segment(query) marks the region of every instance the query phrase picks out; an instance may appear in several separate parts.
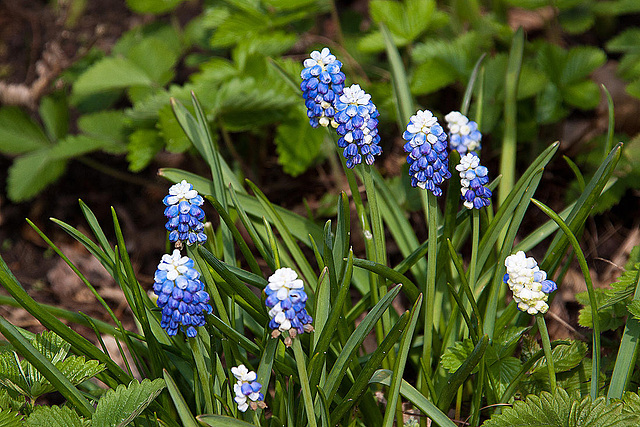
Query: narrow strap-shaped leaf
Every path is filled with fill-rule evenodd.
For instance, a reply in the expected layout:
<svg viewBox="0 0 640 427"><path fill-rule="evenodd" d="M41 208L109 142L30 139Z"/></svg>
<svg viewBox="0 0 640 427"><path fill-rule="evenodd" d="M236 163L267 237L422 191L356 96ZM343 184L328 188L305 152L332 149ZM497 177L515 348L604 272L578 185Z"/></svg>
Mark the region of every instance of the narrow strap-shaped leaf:
<svg viewBox="0 0 640 427"><path fill-rule="evenodd" d="M447 384L441 392L438 399L438 407L442 410L447 410L457 391L460 385L466 380L473 370L480 362L489 343L489 339L488 335L484 335L479 341L470 355L463 363L447 380Z"/></svg>
<svg viewBox="0 0 640 427"><path fill-rule="evenodd" d="M378 347L371 355L355 380L353 384L331 416L332 425L338 425L340 421L350 409L354 407L363 396L363 392L368 385L370 379L373 374L381 365L384 359L401 337L407 326L411 318L409 312L405 312L398 320L389 333Z"/></svg>
<svg viewBox="0 0 640 427"><path fill-rule="evenodd" d="M400 388L400 394L402 395L412 403L434 422L437 425L441 427L455 427L456 425L436 406L432 403L423 395L406 381L402 380ZM393 375L393 371L380 369L374 373L368 383L379 384L389 386Z"/></svg>
<svg viewBox="0 0 640 427"><path fill-rule="evenodd" d="M33 316L46 328L54 332L70 344L76 353L81 354L105 364L109 372L121 383L128 383L132 378L107 355L100 351L97 347L56 318L52 314L30 297L11 272L2 257L0 257L0 283L21 305L26 310Z"/></svg>
<svg viewBox="0 0 640 427"><path fill-rule="evenodd" d="M366 337L390 305L402 288L402 285L397 285L381 298L379 302L369 312L355 330L343 348L327 377L327 379L323 387L327 394L327 398L331 401L335 395L341 380L348 367L350 362Z"/></svg>
<svg viewBox="0 0 640 427"><path fill-rule="evenodd" d="M84 397L80 392L48 359L35 349L31 343L10 323L2 317L0 317L0 332L25 359L32 365L85 417L91 417L94 411L93 407Z"/></svg>
<svg viewBox="0 0 640 427"><path fill-rule="evenodd" d="M460 112L464 115L468 115L469 108L474 90L475 85L481 65L483 61L487 54L484 52L476 62L473 69L471 74L461 103L461 107Z"/></svg>
<svg viewBox="0 0 640 427"><path fill-rule="evenodd" d="M598 381L600 369L600 327L597 302L595 292L584 253L581 250L579 242L566 223L552 210L541 202L532 198L532 202L537 206L548 216L556 222L563 232L572 246L585 280L588 293L590 306L592 311L592 326L593 332L592 361L591 392L591 398L595 400L598 396Z"/></svg>
<svg viewBox="0 0 640 427"><path fill-rule="evenodd" d="M385 47L391 68L393 88L396 101L396 106L398 113L399 128L402 129L408 122L410 117L415 111L409 85L408 80L401 57L390 33L384 24L380 23L380 28L385 45Z"/></svg>
<svg viewBox="0 0 640 427"><path fill-rule="evenodd" d="M88 223L94 235L98 241L103 251L109 256L113 259L114 252L110 245L106 236L99 224L97 219L95 215L89 207L81 200L79 200L80 207L82 211L84 216Z"/></svg>
<svg viewBox="0 0 640 427"><path fill-rule="evenodd" d="M232 273L228 270L222 262L216 258L213 254L203 247L197 249L204 259L223 279L230 288L241 297L241 300L237 300L241 306L247 310L261 323L266 323L268 319L264 307L261 303L259 298L243 283Z"/></svg>
<svg viewBox="0 0 640 427"><path fill-rule="evenodd" d="M393 427L394 414L398 402L402 377L403 376L411 344L417 323L422 301L422 295L421 293L412 308L409 321L408 326L404 331L401 338L398 354L395 363L393 371L394 375L391 381L388 397L388 402L383 421L383 427ZM403 419L397 419L398 425Z"/></svg>
<svg viewBox="0 0 640 427"><path fill-rule="evenodd" d="M207 426L216 427L255 427L254 425L234 418L222 415L208 414L200 415L196 417L199 422Z"/></svg>
<svg viewBox="0 0 640 427"><path fill-rule="evenodd" d="M230 231L252 272L259 274L261 273L260 267L244 239L235 225L231 217L224 207L212 196L206 196L206 197L223 220Z"/></svg>
<svg viewBox="0 0 640 427"><path fill-rule="evenodd" d="M64 222L54 218L50 218L50 220L59 226L72 237L82 244L92 255L100 261L100 262L110 274L114 275L114 260L110 257L96 244L86 236L75 228Z"/></svg>
<svg viewBox="0 0 640 427"><path fill-rule="evenodd" d="M476 318L478 322L478 330L481 331L483 330L482 323L482 317L473 292L469 284L463 268L462 261L459 256L455 251L454 247L449 239L447 239L447 245L449 252L450 258L459 274L460 282L468 299L469 299L472 309L473 313Z"/></svg>
<svg viewBox="0 0 640 427"><path fill-rule="evenodd" d="M268 339L263 352L262 353L259 366L256 373L258 383L262 384L265 390L269 389L268 385L270 382L272 367L274 363L276 355L276 351L280 341L276 339ZM262 408L258 408L256 411L258 418L262 412Z"/></svg>
<svg viewBox="0 0 640 427"><path fill-rule="evenodd" d="M621 399L626 388L630 381L636 363L638 352L638 342L640 339L640 321L631 315L628 315L625 327L619 349L617 355L607 394L607 399ZM635 278L636 287L633 297L633 301L640 300L640 269Z"/></svg>
<svg viewBox="0 0 640 427"><path fill-rule="evenodd" d="M447 281L448 288L451 295L454 299L456 303L458 309L463 318L463 319L466 324L474 344L477 344L478 340L477 332L479 329L472 322L467 310L464 305L462 298L462 293L465 291L460 291L460 295L451 283ZM455 322L450 322L447 327L443 336L444 339L448 340L453 329L455 325ZM455 318L454 314L452 314L456 312L452 312L451 318ZM446 343L447 341L442 340Z"/></svg>
<svg viewBox="0 0 640 427"><path fill-rule="evenodd" d="M312 345L310 349L311 354L313 354L313 350L317 344L327 322L332 304L330 296L328 269L326 266L321 273L316 288L316 294L314 318L314 331ZM337 299L338 295L336 294L335 298Z"/></svg>
<svg viewBox="0 0 640 427"><path fill-rule="evenodd" d="M417 286L408 278L395 270L383 265L364 259L357 258L353 261L354 266L366 269L384 277L394 283L399 283L403 284L404 292L412 303L416 301L420 292Z"/></svg>
<svg viewBox="0 0 640 427"><path fill-rule="evenodd" d="M262 205L266 215L278 230L283 241L297 264L300 271L308 284L315 283L317 279L309 263L302 252L296 241L294 240L288 225L278 213L278 212L260 189L250 181L246 180L247 183L251 188Z"/></svg>
<svg viewBox="0 0 640 427"><path fill-rule="evenodd" d="M336 225L335 238L333 250L334 263L338 277L336 282L340 283L342 279L346 265L345 259L348 257L350 241L350 209L348 197L345 192L342 192L338 200L338 209Z"/></svg>
<svg viewBox="0 0 640 427"><path fill-rule="evenodd" d="M192 414L188 406L177 385L167 370L165 368L162 373L166 383L167 389L171 397L179 417L184 427L198 427L198 423Z"/></svg>

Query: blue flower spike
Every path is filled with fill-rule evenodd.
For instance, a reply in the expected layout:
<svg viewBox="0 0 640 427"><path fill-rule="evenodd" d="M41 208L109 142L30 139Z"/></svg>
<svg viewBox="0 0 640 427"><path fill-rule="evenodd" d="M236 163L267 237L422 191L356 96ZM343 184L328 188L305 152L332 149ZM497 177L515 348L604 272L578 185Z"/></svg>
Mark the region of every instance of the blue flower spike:
<svg viewBox="0 0 640 427"><path fill-rule="evenodd" d="M478 156L481 149L481 144L482 134L479 132L477 123L468 119L465 115L457 111L452 111L444 117L449 130L449 142L451 150L456 150L463 156L468 153L472 153Z"/></svg>
<svg viewBox="0 0 640 427"><path fill-rule="evenodd" d="M334 117L338 125L336 130L340 137L337 143L340 148L344 148L343 154L348 168L352 168L363 161L369 165L373 164L376 156L381 154L382 150L379 145L380 139L377 127L379 113L376 106L371 101L371 96L361 89L359 85L355 84L344 89L343 93L335 103L336 112Z"/></svg>
<svg viewBox="0 0 640 427"><path fill-rule="evenodd" d="M234 385L234 389L235 395L234 399L237 404L240 411L245 412L250 406L252 410L256 410L258 408L266 409L266 405L264 402L264 395L261 393L262 385L256 381L257 377L256 373L254 371L250 371L242 364L237 367L232 367L231 370L237 381Z"/></svg>
<svg viewBox="0 0 640 427"><path fill-rule="evenodd" d="M199 280L200 274L194 267L194 261L186 256L181 256L179 250L175 249L172 255L167 254L163 255L162 259L155 272L153 290L158 297L157 302L158 307L162 309L161 327L165 329L169 336L176 336L179 326L187 336L192 338L197 335L196 327L205 326L205 313L211 313L212 309L209 303L210 296L204 289L203 283Z"/></svg>
<svg viewBox="0 0 640 427"><path fill-rule="evenodd" d="M447 135L432 112L428 110L419 110L410 120L406 130L403 134L403 138L406 142L403 148L408 154L407 159L412 186L428 190L438 197L442 195L441 186L445 180L450 178L451 174L448 168L449 164L447 146Z"/></svg>
<svg viewBox="0 0 640 427"><path fill-rule="evenodd" d="M343 92L344 87L345 75L341 71L342 64L326 47L319 51L313 51L307 59L303 62L304 68L301 73L302 80L301 88L311 126L315 128L319 125L326 127L330 125L337 128L337 124L333 119L335 112L334 104Z"/></svg>
<svg viewBox="0 0 640 427"><path fill-rule="evenodd" d="M164 226L169 232L169 240L175 243L178 248L182 247L182 242L186 242L189 246L195 243L204 243L207 237L204 231L204 226L203 221L205 214L201 207L204 203L203 199L193 187L192 185L185 180L170 187L168 195L164 197L163 202L166 206L164 214L168 220Z"/></svg>
<svg viewBox="0 0 640 427"><path fill-rule="evenodd" d="M313 331L312 323L313 319L306 311L306 304L307 298L302 280L298 279L297 273L292 268L280 268L271 275L268 280L268 284L265 288L266 300L266 306L269 310L270 321L269 326L272 330L272 337L277 338L283 332L288 332L288 336L285 339L285 345L290 346L294 337L298 334Z"/></svg>
<svg viewBox="0 0 640 427"><path fill-rule="evenodd" d="M472 153L467 153L460 161L456 168L459 173L461 181L461 189L463 204L468 209L480 209L490 205L492 193L486 186L489 181L487 168L480 165L480 159Z"/></svg>

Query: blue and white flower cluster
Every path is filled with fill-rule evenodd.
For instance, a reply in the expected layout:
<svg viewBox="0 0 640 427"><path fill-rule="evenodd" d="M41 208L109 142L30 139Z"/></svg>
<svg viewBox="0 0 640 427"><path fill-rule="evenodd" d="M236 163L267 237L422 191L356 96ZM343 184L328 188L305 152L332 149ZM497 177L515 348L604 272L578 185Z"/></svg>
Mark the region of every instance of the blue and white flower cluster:
<svg viewBox="0 0 640 427"><path fill-rule="evenodd" d="M469 120L466 116L457 111L453 111L448 114L445 117L449 130L449 142L451 150L457 150L462 157L467 153L472 153L478 156L481 149L481 144L482 134L479 132L477 122Z"/></svg>
<svg viewBox="0 0 640 427"><path fill-rule="evenodd" d="M447 179L451 177L448 166L447 136L437 119L429 110L421 110L411 117L406 130L403 134L403 139L407 141L404 146L404 151L408 153L407 159L412 186L417 187L431 191L436 196L442 196L440 185Z"/></svg>
<svg viewBox="0 0 640 427"><path fill-rule="evenodd" d="M200 273L194 269L194 261L186 256L181 256L180 251L175 249L172 255L167 254L163 255L162 259L155 272L153 290L158 297L157 302L162 311L161 327L165 329L170 337L176 335L179 327L184 330L188 337L195 337L197 333L196 327L205 326L205 318L204 313L211 313L212 308L208 303L210 298L208 293L204 290L204 285L199 279Z"/></svg>
<svg viewBox="0 0 640 427"><path fill-rule="evenodd" d="M237 367L230 368L237 381L234 385L234 390L235 394L234 401L238 404L238 408L241 412L245 412L250 407L254 410L258 408L265 408L264 395L259 391L262 389L262 385L256 381L257 377L256 373L254 371L250 371L242 364Z"/></svg>
<svg viewBox="0 0 640 427"><path fill-rule="evenodd" d="M196 243L202 243L206 241L207 237L204 231L204 225L202 221L205 215L201 207L204 202L203 198L194 190L192 185L184 180L170 187L168 195L163 199L163 203L167 206L163 214L169 219L165 226L169 232L169 241L176 243L176 247L181 247L181 243L185 242L189 245Z"/></svg>
<svg viewBox="0 0 640 427"><path fill-rule="evenodd" d="M492 192L485 186L489 181L487 168L480 165L480 158L470 152L460 159L460 163L456 167L461 179L461 191L464 206L468 209L479 209L490 205L491 201Z"/></svg>
<svg viewBox="0 0 640 427"><path fill-rule="evenodd" d="M361 89L359 85L355 84L344 89L343 93L335 103L336 114L335 119L338 125L336 130L340 137L337 143L339 147L344 148L343 156L345 157L347 167L352 168L363 161L369 165L373 164L376 156L381 154L382 150L379 145L380 139L377 129L379 112L371 100L371 96Z"/></svg>
<svg viewBox="0 0 640 427"><path fill-rule="evenodd" d="M505 264L507 271L502 281L510 287L519 310L524 311L532 315L540 313L546 313L549 307L547 303L548 298L548 294L556 290L557 286L554 281L547 279L547 273L539 268L535 259L531 257L527 257L523 251L518 251L517 253L509 256L505 259Z"/></svg>
<svg viewBox="0 0 640 427"><path fill-rule="evenodd" d="M335 100L342 94L344 87L345 75L341 71L342 63L325 47L321 52L317 51L313 51L307 59L303 62L304 68L301 73L302 81L301 88L311 126L315 128L319 125L326 127L330 124L334 124L333 119L335 113L334 104Z"/></svg>
<svg viewBox="0 0 640 427"><path fill-rule="evenodd" d="M286 331L289 333L289 337L293 338L298 334L312 331L313 328L311 324L313 320L306 310L306 306L307 296L304 290L304 285L301 279L298 279L297 273L292 268L279 268L268 279L269 284L265 287L266 299L266 305L269 310L270 321L269 326L273 330L272 335L274 337L280 336L280 332ZM286 339L284 344L291 345L290 339Z"/></svg>

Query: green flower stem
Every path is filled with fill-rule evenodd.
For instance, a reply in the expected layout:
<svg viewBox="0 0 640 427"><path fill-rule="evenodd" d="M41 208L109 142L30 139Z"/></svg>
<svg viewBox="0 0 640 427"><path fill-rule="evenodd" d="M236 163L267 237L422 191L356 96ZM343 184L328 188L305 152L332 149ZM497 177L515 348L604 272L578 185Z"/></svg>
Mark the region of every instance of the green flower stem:
<svg viewBox="0 0 640 427"><path fill-rule="evenodd" d="M477 383L474 389L473 396L472 411L470 425L473 427L475 427L479 425L480 414L481 410L483 389L483 385L485 381L486 370L486 366L484 358L484 355L483 355L479 365L479 371L477 377Z"/></svg>
<svg viewBox="0 0 640 427"><path fill-rule="evenodd" d="M374 246L373 261L386 266L386 254L384 230L380 213L377 201L377 196L370 165L363 165L363 173L365 188L367 195L368 203L373 231L372 241ZM391 330L390 321L390 316L387 310L383 315L381 321L376 326L376 334L378 346L383 341L386 335ZM380 275L376 275L376 282L373 283L371 288L373 304L377 304L381 297L384 295L386 287L386 281L384 277ZM388 356L389 366L393 366L394 358L391 352Z"/></svg>
<svg viewBox="0 0 640 427"><path fill-rule="evenodd" d="M475 285L477 278L477 273L476 269L477 263L477 258L479 242L480 228L480 220L479 222L480 211L474 208L472 211L472 246L471 259L469 267L469 277L468 282L471 289L475 292Z"/></svg>
<svg viewBox="0 0 640 427"><path fill-rule="evenodd" d="M434 306L433 302L435 298L436 278L437 246L437 197L427 190L425 190L426 195L428 230L427 274L426 289L426 297L424 301L424 311L425 315L424 322L424 332L423 353L422 357L429 372L424 372L428 377L431 373L431 365L434 317ZM421 392L426 392L425 386Z"/></svg>
<svg viewBox="0 0 640 427"><path fill-rule="evenodd" d="M294 338L292 345L297 366L302 390L302 393L305 409L307 416L307 425L310 427L317 427L315 416L315 412L308 378L303 350L299 338Z"/></svg>
<svg viewBox="0 0 640 427"><path fill-rule="evenodd" d="M556 379L555 371L552 354L551 344L543 314L539 313L535 315L535 316L539 331L541 335L544 353L547 361L547 365L549 374L550 388L550 392L554 393L557 386Z"/></svg>

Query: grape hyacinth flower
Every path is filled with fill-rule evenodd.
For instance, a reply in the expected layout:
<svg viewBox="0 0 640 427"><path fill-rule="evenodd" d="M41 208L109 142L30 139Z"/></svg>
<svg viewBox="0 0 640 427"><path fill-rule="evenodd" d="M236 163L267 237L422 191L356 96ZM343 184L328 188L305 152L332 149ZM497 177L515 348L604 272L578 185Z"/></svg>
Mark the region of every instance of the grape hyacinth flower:
<svg viewBox="0 0 640 427"><path fill-rule="evenodd" d="M335 120L338 125L336 130L340 137L337 143L340 148L344 148L343 154L348 168L352 168L356 165L362 163L363 159L369 165L373 164L376 156L381 154L382 150L379 145L380 139L377 128L379 112L376 107L371 101L371 96L361 89L359 85L355 84L343 90L343 94L335 101Z"/></svg>
<svg viewBox="0 0 640 427"><path fill-rule="evenodd" d="M480 165L480 159L472 153L467 153L460 161L456 168L461 179L461 189L463 204L468 209L480 209L491 204L492 191L485 187L489 180L488 171L486 167Z"/></svg>
<svg viewBox="0 0 640 427"><path fill-rule="evenodd" d="M447 136L437 119L429 110L421 110L411 117L406 130L403 134L403 139L407 141L404 146L404 151L408 153L407 161L411 178L411 186L417 187L431 191L437 197L442 195L441 184L451 177L448 167Z"/></svg>
<svg viewBox="0 0 640 427"><path fill-rule="evenodd" d="M201 207L204 202L203 198L194 190L192 185L185 180L170 187L168 195L164 197L163 202L166 206L164 214L168 219L164 227L169 231L169 240L176 243L176 247L181 247L181 242L185 242L189 245L196 243L202 243L206 241L207 237L203 231L204 227L203 221L205 214Z"/></svg>
<svg viewBox="0 0 640 427"><path fill-rule="evenodd" d="M230 368L237 381L234 385L234 391L236 395L234 399L238 406L238 408L241 412L245 412L249 407L254 410L258 408L265 408L266 406L263 401L265 396L260 392L262 385L256 381L257 376L254 371L250 371L242 364L237 367Z"/></svg>
<svg viewBox="0 0 640 427"><path fill-rule="evenodd" d="M482 135L478 130L478 126L475 121L471 121L464 115L457 111L453 111L448 114L445 117L449 130L449 142L451 150L456 150L463 156L468 153L472 153L478 156L481 149L481 141Z"/></svg>
<svg viewBox="0 0 640 427"><path fill-rule="evenodd" d="M548 299L548 294L556 290L557 286L554 281L547 279L546 271L540 270L535 259L531 257L527 257L523 251L518 251L517 253L509 256L505 259L505 264L507 271L503 279L504 283L508 284L513 293L514 299L518 305L518 309L532 315L539 313L546 313L549 307L546 302Z"/></svg>
<svg viewBox="0 0 640 427"><path fill-rule="evenodd" d="M307 59L303 62L304 68L301 73L302 80L301 88L311 126L315 128L319 125L326 127L330 124L337 126L333 120L335 112L334 103L337 98L342 94L344 87L345 75L341 71L342 64L326 47L319 51L313 51Z"/></svg>
<svg viewBox="0 0 640 427"><path fill-rule="evenodd" d="M210 296L204 289L204 285L199 279L200 273L194 269L194 261L186 256L181 256L179 250L175 249L172 255L167 254L163 255L162 259L155 272L153 290L158 297L157 302L158 307L162 309L161 327L165 329L170 337L176 335L179 326L184 330L187 336L192 338L197 335L196 327L205 326L205 319L204 312L211 313L212 307L208 304Z"/></svg>
<svg viewBox="0 0 640 427"><path fill-rule="evenodd" d="M302 280L298 279L297 273L292 268L280 268L271 275L268 280L269 284L265 287L266 299L266 305L269 310L270 321L268 326L273 329L272 337L278 337L281 332L287 331L289 335L284 341L287 346L291 346L291 338L295 338L296 334L301 334L305 332L310 332L314 329L311 324L313 320L306 310L306 302L307 298Z"/></svg>

